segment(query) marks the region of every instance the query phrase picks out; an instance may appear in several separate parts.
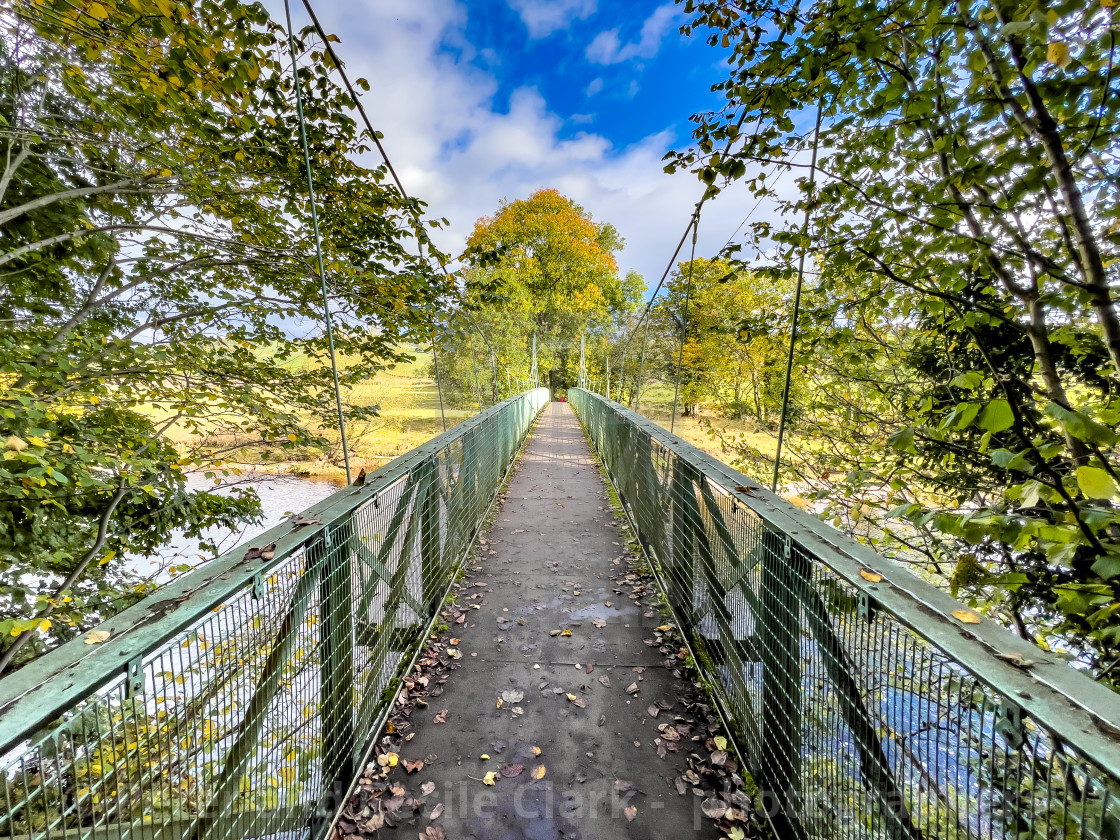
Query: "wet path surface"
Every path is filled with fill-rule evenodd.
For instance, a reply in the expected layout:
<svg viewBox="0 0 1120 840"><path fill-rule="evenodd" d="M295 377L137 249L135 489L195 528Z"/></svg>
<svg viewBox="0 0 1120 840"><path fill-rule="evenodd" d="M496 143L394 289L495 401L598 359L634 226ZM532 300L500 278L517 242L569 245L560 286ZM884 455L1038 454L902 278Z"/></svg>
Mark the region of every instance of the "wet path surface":
<svg viewBox="0 0 1120 840"><path fill-rule="evenodd" d="M567 403L551 403L542 414L454 604L446 609L449 630L428 650L399 698L392 735L384 738L360 788L366 803L354 801L340 833L385 836L516 839L720 837L716 824L702 815L701 804L728 774L714 766L707 708L685 698L676 646L656 630L664 619L652 602L654 586L629 570L625 531L612 511L607 491L578 422Z"/></svg>

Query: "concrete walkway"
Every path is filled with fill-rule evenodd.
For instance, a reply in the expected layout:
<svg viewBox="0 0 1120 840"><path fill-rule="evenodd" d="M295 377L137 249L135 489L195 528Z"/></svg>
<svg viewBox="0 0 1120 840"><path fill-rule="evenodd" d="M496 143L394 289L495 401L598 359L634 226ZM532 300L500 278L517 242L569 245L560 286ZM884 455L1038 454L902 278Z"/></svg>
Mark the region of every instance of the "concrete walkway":
<svg viewBox="0 0 1120 840"><path fill-rule="evenodd" d="M403 796L412 807L396 819L397 831L382 829L376 836L475 838L480 840L720 837L716 824L700 812L704 795L694 785L700 764L711 765L708 727L681 701L685 689L652 639L662 618L648 602L653 587L628 572L624 529L611 511L607 491L578 422L567 403L551 403L541 417L480 550L480 561L461 585L456 605L448 610L449 630L434 651L441 661L459 668L441 673L438 663L406 720L399 717L391 748L399 750L399 765L389 773L382 797ZM422 761L424 767L405 774L406 762ZM455 647L463 653L457 660L445 658Z"/></svg>

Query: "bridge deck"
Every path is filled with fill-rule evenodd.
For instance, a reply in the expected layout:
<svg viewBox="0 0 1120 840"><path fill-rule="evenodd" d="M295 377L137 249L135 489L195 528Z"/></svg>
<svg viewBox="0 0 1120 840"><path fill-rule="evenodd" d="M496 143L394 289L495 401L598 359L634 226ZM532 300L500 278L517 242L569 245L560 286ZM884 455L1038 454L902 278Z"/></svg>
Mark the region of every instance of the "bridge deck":
<svg viewBox="0 0 1120 840"><path fill-rule="evenodd" d="M651 600L656 591L649 579L622 580L630 573L625 528L612 512L607 491L576 418L567 404L553 402L545 409L495 515L493 526L448 615L449 630L426 658L429 686L417 685L395 719L396 734L384 738L380 750L398 752L402 763L388 773L387 783L375 775L359 789L379 796L380 810L410 836L432 824L454 838L577 838L721 836L712 820L702 816L701 803L731 775L712 766L712 735L706 709L659 648L646 645L663 619ZM426 782L435 785L417 816L406 800L422 796ZM405 802L393 816L392 785L405 788ZM666 739L657 727L680 724L680 740ZM451 660L445 651L453 636L463 657ZM423 769L407 774L402 762L424 760ZM651 718L649 707L659 702L670 708ZM498 774L494 787L482 783L489 771ZM442 803L442 814L429 824L430 813Z"/></svg>

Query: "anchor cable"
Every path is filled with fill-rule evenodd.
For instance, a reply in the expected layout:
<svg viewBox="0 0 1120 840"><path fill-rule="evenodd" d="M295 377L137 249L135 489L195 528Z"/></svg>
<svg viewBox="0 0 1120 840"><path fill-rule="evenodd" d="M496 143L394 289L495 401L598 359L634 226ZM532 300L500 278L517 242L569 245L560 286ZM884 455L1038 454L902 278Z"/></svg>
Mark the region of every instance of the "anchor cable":
<svg viewBox="0 0 1120 840"><path fill-rule="evenodd" d="M802 239L793 310L791 316L790 338L788 350L777 443L771 486L773 492L777 492L783 443L787 424L791 382L797 335L804 274L805 261L808 248L807 244L812 196L815 186L820 129L823 109L823 100L817 106L808 189L802 232Z"/></svg>
<svg viewBox="0 0 1120 840"><path fill-rule="evenodd" d="M330 356L336 407L347 482L351 483L352 479L345 423L345 417L341 400L340 385L329 300L320 235L311 161L300 83L298 75L298 61L292 25L289 0L284 0L288 32L289 47L291 54L294 86L309 196L310 210L323 303L324 320Z"/></svg>

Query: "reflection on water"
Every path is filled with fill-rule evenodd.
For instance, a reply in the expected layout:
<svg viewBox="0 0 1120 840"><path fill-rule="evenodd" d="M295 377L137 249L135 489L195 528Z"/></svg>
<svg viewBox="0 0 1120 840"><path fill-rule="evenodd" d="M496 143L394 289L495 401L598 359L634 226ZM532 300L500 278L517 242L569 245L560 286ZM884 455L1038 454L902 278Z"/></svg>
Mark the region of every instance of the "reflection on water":
<svg viewBox="0 0 1120 840"><path fill-rule="evenodd" d="M292 514L298 513L340 489L345 484L330 478L315 477L275 476L258 473L227 479L219 486L199 473L188 476L188 488L193 491L211 489L220 494L228 493L235 489L251 488L256 491L261 503L262 517L259 522L247 524L235 531L221 528L208 529L204 537L218 545L218 554L227 551L277 525ZM177 531L171 540L155 555L131 557L130 568L141 575L163 582L171 576L167 570L170 565L188 564L194 566L217 555L200 549L200 540L186 537L182 532Z"/></svg>

